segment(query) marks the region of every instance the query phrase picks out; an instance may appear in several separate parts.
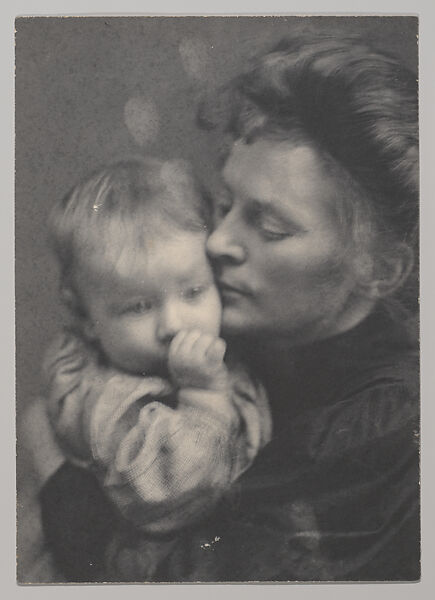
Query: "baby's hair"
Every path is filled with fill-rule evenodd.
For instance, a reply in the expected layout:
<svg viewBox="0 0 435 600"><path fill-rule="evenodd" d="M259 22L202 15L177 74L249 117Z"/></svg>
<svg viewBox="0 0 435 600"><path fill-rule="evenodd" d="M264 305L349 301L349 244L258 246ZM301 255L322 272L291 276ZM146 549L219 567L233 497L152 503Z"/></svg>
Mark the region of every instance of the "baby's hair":
<svg viewBox="0 0 435 600"><path fill-rule="evenodd" d="M164 230L177 229L195 232L207 231L207 208L188 163L181 160L164 161L153 157L142 157L117 162L98 170L77 185L59 202L54 205L49 218L49 240L60 265L61 273L61 290L67 288L74 290L74 272L81 258L110 242L114 222L121 237L123 229L130 235L134 235L134 243L141 244L147 235L158 235Z"/></svg>

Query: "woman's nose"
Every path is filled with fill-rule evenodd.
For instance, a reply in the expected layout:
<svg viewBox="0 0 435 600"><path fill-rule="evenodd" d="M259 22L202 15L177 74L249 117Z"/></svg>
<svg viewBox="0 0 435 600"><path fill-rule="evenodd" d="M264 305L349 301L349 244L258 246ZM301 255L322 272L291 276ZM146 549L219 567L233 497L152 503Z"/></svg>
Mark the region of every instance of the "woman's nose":
<svg viewBox="0 0 435 600"><path fill-rule="evenodd" d="M208 238L207 243L207 251L211 258L214 259L226 260L237 263L243 262L246 258L246 251L243 246L222 222L211 234Z"/></svg>

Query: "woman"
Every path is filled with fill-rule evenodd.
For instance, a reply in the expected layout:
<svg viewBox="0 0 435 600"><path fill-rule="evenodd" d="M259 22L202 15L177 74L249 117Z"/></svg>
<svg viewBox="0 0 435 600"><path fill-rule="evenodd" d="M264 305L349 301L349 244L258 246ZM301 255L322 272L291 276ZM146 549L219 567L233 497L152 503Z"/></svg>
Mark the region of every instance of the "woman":
<svg viewBox="0 0 435 600"><path fill-rule="evenodd" d="M274 423L274 438L208 520L168 542L168 552L156 575L156 581L212 581L415 580L419 578L418 421L418 357L412 315L416 305L416 283L418 208L418 147L416 79L394 60L353 39L309 36L286 39L233 83L218 117L231 140L222 173L223 189L215 203L216 226L207 243L224 303L224 333L262 379L269 391ZM142 539L123 524L114 528L114 517L92 481L83 482L84 474L65 465L49 481L41 494L45 529L66 574L73 580L110 579L110 572L98 569L109 560L117 580L141 581L141 566L133 561ZM84 501L72 515L66 491L66 486ZM63 528L68 519L82 534L71 539ZM82 531L93 526L86 545Z"/></svg>

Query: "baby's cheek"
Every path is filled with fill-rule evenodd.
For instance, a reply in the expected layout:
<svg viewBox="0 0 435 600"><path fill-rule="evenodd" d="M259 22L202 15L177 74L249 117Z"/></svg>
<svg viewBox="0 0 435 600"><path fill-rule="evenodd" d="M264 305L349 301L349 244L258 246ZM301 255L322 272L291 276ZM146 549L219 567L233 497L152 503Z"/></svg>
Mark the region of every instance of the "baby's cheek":
<svg viewBox="0 0 435 600"><path fill-rule="evenodd" d="M141 333L141 327L134 327L125 323L114 323L105 336L106 350L117 361L132 360L134 356L140 353L145 341Z"/></svg>
<svg viewBox="0 0 435 600"><path fill-rule="evenodd" d="M214 288L210 295L209 299L205 304L203 311L205 317L205 321L207 325L207 331L212 334L218 336L220 332L221 327L222 315L222 306L220 298L216 288Z"/></svg>

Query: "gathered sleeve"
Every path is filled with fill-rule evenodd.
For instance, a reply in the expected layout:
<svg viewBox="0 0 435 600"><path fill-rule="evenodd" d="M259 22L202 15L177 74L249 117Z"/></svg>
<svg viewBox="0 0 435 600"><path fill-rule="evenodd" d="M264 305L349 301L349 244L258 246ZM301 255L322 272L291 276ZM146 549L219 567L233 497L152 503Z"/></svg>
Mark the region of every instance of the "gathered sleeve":
<svg viewBox="0 0 435 600"><path fill-rule="evenodd" d="M231 393L227 395L204 390L174 391L168 382L158 377L144 377L115 370L98 362L97 354L75 335L68 332L53 344L45 363L49 381L49 407L50 419L68 457L80 465L93 469L104 489L125 518L149 533L166 533L199 519L214 506L224 491L252 462L258 451L270 438L270 418L264 391L241 370L232 371Z"/></svg>

